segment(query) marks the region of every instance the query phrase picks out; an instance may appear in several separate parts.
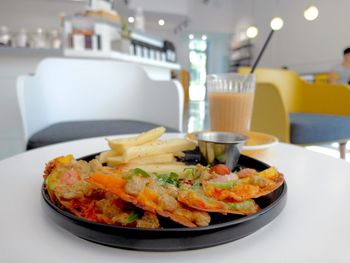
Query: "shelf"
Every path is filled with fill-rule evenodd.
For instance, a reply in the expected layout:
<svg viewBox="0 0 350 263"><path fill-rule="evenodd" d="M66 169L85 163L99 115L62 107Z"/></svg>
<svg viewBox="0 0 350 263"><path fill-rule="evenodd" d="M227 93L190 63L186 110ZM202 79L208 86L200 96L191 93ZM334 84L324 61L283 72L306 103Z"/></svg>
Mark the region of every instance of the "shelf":
<svg viewBox="0 0 350 263"><path fill-rule="evenodd" d="M239 46L231 48L231 50L232 52L242 50L240 49L251 48L253 46L250 42L249 44L246 44Z"/></svg>
<svg viewBox="0 0 350 263"><path fill-rule="evenodd" d="M113 59L115 60L128 62L140 64L142 65L155 67L168 69L173 70L180 70L181 68L179 64L166 62L164 61L160 61L144 58L143 58L136 56L114 51L110 52L94 51L88 51L84 50L82 51L78 51L70 49L66 49L63 54L68 57L92 58L101 59Z"/></svg>
<svg viewBox="0 0 350 263"><path fill-rule="evenodd" d="M231 62L235 63L236 62L244 61L248 60L252 60L252 57L244 57L240 58L231 60Z"/></svg>
<svg viewBox="0 0 350 263"><path fill-rule="evenodd" d="M24 48L14 47L0 46L0 55L3 56L22 56L20 57L27 56L60 56L64 55L62 49L50 49L40 48L42 49L36 48Z"/></svg>
<svg viewBox="0 0 350 263"><path fill-rule="evenodd" d="M236 69L243 66L244 67L250 67L251 65L251 61L247 61L249 60L242 62L232 63L229 65L230 69Z"/></svg>
<svg viewBox="0 0 350 263"><path fill-rule="evenodd" d="M230 50L231 55L230 56L230 70L233 71L237 71L239 67L246 66L251 66L253 58L252 53L253 44L252 44L250 40L243 40L245 41L241 41L234 43L236 44L231 45Z"/></svg>
<svg viewBox="0 0 350 263"><path fill-rule="evenodd" d="M240 41L237 41L233 43L231 43L230 48L231 49L239 49L243 47L252 46L252 42L248 39Z"/></svg>
<svg viewBox="0 0 350 263"><path fill-rule="evenodd" d="M159 38L134 29L130 28L131 32L131 39L139 41L158 47L162 48L163 46L163 42L164 41ZM113 27L117 30L120 30L121 26L120 24L106 19L97 17L89 16L73 17L75 16L69 16L65 17L65 22L72 22L72 20L82 18L82 19L86 19L90 21L95 24L96 23L100 23L109 25Z"/></svg>

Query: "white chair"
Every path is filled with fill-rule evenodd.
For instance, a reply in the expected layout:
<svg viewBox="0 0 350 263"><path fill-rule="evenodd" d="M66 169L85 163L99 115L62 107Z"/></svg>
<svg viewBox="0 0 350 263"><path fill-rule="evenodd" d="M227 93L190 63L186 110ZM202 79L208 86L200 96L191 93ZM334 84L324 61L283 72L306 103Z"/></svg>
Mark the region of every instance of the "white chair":
<svg viewBox="0 0 350 263"><path fill-rule="evenodd" d="M151 123L168 127L178 131L182 131L183 104L183 90L180 83L176 81L152 81L141 68L134 64L103 60L69 59L50 58L41 61L34 76L19 76L17 84L17 92L20 110L22 118L24 138L25 143L35 134L57 123L68 122L102 120L130 120Z"/></svg>

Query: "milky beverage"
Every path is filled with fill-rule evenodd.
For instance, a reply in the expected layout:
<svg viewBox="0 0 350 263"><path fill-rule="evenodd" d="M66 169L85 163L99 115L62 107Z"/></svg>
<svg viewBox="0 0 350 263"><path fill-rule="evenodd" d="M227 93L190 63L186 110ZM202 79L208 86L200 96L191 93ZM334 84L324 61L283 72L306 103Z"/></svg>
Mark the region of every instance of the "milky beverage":
<svg viewBox="0 0 350 263"><path fill-rule="evenodd" d="M211 91L208 92L209 104L209 110L211 126L211 130L221 131L225 131L244 132L250 130L250 124L252 113L254 96L254 92L241 93L229 92Z"/></svg>

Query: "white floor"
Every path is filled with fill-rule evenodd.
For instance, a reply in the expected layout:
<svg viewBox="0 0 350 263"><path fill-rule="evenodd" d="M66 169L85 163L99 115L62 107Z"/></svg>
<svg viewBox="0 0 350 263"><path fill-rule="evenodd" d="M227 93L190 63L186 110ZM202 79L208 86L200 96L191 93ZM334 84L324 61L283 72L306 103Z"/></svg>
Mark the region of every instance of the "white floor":
<svg viewBox="0 0 350 263"><path fill-rule="evenodd" d="M339 154L338 145L335 143L329 145L315 146L307 146L306 148L309 150L317 152L331 156L337 158L339 158ZM350 162L350 142L349 144L348 142L347 147L346 161Z"/></svg>

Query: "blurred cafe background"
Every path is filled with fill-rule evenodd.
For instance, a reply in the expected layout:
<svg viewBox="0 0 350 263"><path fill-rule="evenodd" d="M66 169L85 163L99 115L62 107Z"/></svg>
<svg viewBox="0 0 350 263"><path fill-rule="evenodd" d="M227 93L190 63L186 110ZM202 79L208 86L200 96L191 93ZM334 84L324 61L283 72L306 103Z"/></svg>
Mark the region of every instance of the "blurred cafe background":
<svg viewBox="0 0 350 263"><path fill-rule="evenodd" d="M350 47L350 35L348 26L348 13L350 9L350 1L346 0L263 0L48 0L0 0L0 159L25 151L28 146L28 126L43 119L36 114L30 117L26 114L27 107L19 104L25 99L18 92L19 76L36 74L42 61L51 58L61 58L66 64L77 59L85 61L116 61L134 65L143 70L149 79L156 81L176 80L181 84L184 102L181 133L209 129L206 84L206 76L210 74L240 72L246 72L256 60L273 27L277 25L279 30L274 33L261 57L256 71L257 91L255 101L262 110L254 110L252 130L274 134L280 141L303 145L312 150L321 152L338 158L340 149L343 158L350 160L349 148L346 143L350 135L350 61L346 63L346 48ZM50 112L50 102L39 99L35 103L39 112ZM93 101L86 101L84 91L77 102L77 111L86 104L93 105ZM101 84L107 80L100 79L101 85L94 86L96 100L105 93ZM260 90L265 83L270 83L277 93L270 93ZM82 66L75 75L83 80L85 71L93 74ZM70 100L70 92L63 88L66 101ZM349 74L349 80L340 83L343 74ZM281 101L273 100L273 96L281 96ZM158 114L167 114L166 110L160 110ZM296 133L296 129L301 130L303 134ZM126 73L123 78L131 78ZM122 90L118 96L123 96Z"/></svg>

